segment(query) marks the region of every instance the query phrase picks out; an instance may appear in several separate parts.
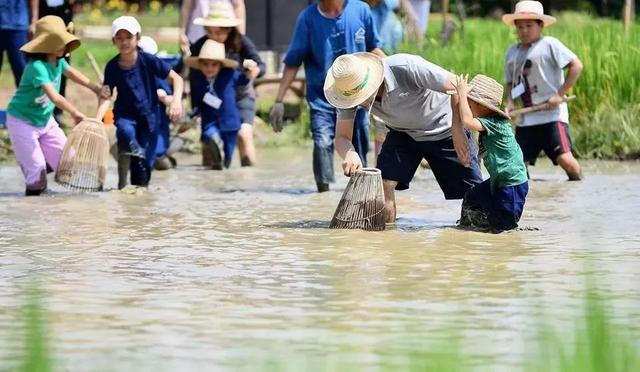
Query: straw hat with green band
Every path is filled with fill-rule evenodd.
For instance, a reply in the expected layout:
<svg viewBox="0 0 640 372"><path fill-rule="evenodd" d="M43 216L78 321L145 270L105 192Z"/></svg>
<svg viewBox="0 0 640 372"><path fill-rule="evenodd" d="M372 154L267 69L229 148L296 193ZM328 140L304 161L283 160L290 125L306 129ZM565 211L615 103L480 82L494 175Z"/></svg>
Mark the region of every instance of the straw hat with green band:
<svg viewBox="0 0 640 372"><path fill-rule="evenodd" d="M469 84L469 87L472 87L471 91L467 94L467 98L495 112L508 119L510 118L501 108L504 89L503 85L491 78L487 76L479 74L474 77Z"/></svg>
<svg viewBox="0 0 640 372"><path fill-rule="evenodd" d="M238 27L243 22L236 15L233 7L230 3L223 1L215 1L210 4L209 12L206 18L198 17L192 22L196 25L216 27Z"/></svg>
<svg viewBox="0 0 640 372"><path fill-rule="evenodd" d="M52 54L64 48L67 53L78 48L81 43L78 37L68 31L74 27L71 22L67 28L62 19L56 16L45 16L37 21L35 25L36 28L34 38L19 49L23 52L37 54L35 53Z"/></svg>
<svg viewBox="0 0 640 372"><path fill-rule="evenodd" d="M384 77L384 69L381 58L374 54L366 52L361 52L339 56L333 63L327 74L324 85L324 91L326 99L335 107L342 109L351 108L360 104L376 93L383 81Z"/></svg>
<svg viewBox="0 0 640 372"><path fill-rule="evenodd" d="M545 14L543 6L539 1L533 1L525 0L517 3L515 7L514 13L505 14L502 18L503 22L509 26L513 26L517 20L537 20L542 21L545 27L550 25L556 22L556 18Z"/></svg>

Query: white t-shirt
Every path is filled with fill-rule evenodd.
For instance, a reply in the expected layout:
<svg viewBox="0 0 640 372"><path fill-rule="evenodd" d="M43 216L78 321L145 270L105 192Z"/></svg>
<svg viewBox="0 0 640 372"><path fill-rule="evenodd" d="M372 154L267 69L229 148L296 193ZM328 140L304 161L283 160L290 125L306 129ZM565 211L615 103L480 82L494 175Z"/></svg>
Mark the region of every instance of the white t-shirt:
<svg viewBox="0 0 640 372"><path fill-rule="evenodd" d="M505 62L505 83L513 88L520 84L524 84L525 92L519 97L524 107L544 103L555 94L565 81L563 69L573 60L577 58L575 54L557 39L553 37L545 36L527 48L518 44L514 45L507 50ZM520 116L518 126L529 126L558 121L568 123L569 118L567 104L563 103L557 109L538 111Z"/></svg>
<svg viewBox="0 0 640 372"><path fill-rule="evenodd" d="M218 1L224 1L232 4L235 8L236 0L194 0L194 7L192 12L188 21L187 30L187 35L189 42L193 44L205 34L204 26L198 25L194 25L193 22L198 17L206 18L208 15L211 3Z"/></svg>

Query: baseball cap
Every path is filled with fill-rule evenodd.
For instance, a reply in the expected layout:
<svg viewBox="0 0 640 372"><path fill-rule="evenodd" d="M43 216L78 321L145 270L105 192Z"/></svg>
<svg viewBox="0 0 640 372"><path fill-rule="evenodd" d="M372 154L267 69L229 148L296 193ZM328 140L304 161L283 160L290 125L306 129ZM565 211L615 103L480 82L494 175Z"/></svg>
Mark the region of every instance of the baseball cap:
<svg viewBox="0 0 640 372"><path fill-rule="evenodd" d="M137 19L131 16L122 16L115 19L112 23L112 37L116 37L115 36L119 30L125 30L129 32L133 35L141 34L141 27Z"/></svg>

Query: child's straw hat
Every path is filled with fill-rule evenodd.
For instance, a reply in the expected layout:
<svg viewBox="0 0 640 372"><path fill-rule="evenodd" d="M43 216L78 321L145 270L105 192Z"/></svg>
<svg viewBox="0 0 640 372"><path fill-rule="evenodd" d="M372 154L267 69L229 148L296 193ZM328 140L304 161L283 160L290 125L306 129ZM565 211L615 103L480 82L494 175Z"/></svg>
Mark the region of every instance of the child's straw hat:
<svg viewBox="0 0 640 372"><path fill-rule="evenodd" d="M190 67L196 69L200 70L199 60L210 60L219 61L225 67L232 68L236 69L239 65L238 62L227 58L226 57L224 44L208 39L204 43L198 56L193 56L185 58L185 64Z"/></svg>
<svg viewBox="0 0 640 372"><path fill-rule="evenodd" d="M360 52L340 56L335 60L327 74L324 85L324 94L330 104L337 108L343 109L355 107L366 100L378 90L384 79L384 69L381 58L374 54L366 52Z"/></svg>
<svg viewBox="0 0 640 372"><path fill-rule="evenodd" d="M539 20L543 22L545 27L550 25L556 22L556 18L545 14L544 13L543 5L537 1L521 1L516 4L514 13L507 14L503 15L502 19L504 23L510 26L514 25L514 22L518 20Z"/></svg>
<svg viewBox="0 0 640 372"><path fill-rule="evenodd" d="M35 25L36 29L34 38L19 49L27 53L37 53L52 54L62 49L66 49L65 52L70 52L78 48L81 43L78 37L69 32L62 19L56 16L45 16L37 21ZM73 26L71 22L69 26L72 30Z"/></svg>
<svg viewBox="0 0 640 372"><path fill-rule="evenodd" d="M480 74L475 76L469 84L472 88L467 97L477 103L495 112L508 119L510 118L505 112L500 109L502 101L504 89L503 85L491 78Z"/></svg>
<svg viewBox="0 0 640 372"><path fill-rule="evenodd" d="M241 24L241 20L236 15L232 5L228 2L224 1L215 1L210 4L209 12L206 18L198 17L192 22L196 25L219 27L236 27Z"/></svg>

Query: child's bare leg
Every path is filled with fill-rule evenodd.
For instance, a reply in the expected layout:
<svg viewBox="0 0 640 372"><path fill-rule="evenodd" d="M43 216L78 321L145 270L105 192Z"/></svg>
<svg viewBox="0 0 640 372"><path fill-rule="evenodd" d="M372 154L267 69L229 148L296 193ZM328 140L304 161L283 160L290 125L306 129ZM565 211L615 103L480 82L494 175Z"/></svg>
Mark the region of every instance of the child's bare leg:
<svg viewBox="0 0 640 372"><path fill-rule="evenodd" d="M556 163L560 165L565 171L570 181L577 181L583 178L580 165L571 152L567 152L558 156L556 159Z"/></svg>
<svg viewBox="0 0 640 372"><path fill-rule="evenodd" d="M385 207L386 223L394 223L396 219L395 189L398 182L389 180L383 180L383 186L385 198Z"/></svg>
<svg viewBox="0 0 640 372"><path fill-rule="evenodd" d="M242 166L253 166L255 163L255 147L253 141L253 126L247 123L243 123L238 133L238 149L240 156Z"/></svg>

